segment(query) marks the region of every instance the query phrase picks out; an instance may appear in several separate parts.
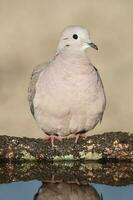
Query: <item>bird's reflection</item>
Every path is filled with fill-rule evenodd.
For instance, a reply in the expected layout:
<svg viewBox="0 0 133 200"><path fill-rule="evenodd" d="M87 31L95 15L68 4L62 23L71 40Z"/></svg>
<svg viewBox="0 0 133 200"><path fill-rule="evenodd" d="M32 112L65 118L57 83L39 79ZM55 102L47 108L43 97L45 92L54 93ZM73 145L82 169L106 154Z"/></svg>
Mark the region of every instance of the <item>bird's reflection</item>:
<svg viewBox="0 0 133 200"><path fill-rule="evenodd" d="M60 183L43 183L41 187L40 187L38 191L35 195L34 200L103 200L102 194L101 196L100 196L94 187L90 185L81 185L74 183L70 183L72 184L62 182Z"/></svg>

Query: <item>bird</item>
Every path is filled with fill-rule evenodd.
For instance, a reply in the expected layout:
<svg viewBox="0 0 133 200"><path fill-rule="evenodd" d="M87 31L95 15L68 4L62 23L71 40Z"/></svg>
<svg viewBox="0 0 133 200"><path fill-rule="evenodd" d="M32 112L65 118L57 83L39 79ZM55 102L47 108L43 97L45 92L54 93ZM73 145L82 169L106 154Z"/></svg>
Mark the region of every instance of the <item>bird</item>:
<svg viewBox="0 0 133 200"><path fill-rule="evenodd" d="M106 104L106 98L103 84L98 70L92 63L88 56L86 49L91 48L98 50L97 45L91 41L90 34L88 30L81 26L75 25L70 25L65 28L61 34L57 47L55 54L51 60L38 66L34 69L32 73L28 91L28 98L31 112L39 127L44 133L44 139L50 139L53 147L54 145L54 139L61 140L64 138L75 138L75 143L77 143L80 136L88 137L89 131L93 129L99 123L101 123Z"/></svg>
<svg viewBox="0 0 133 200"><path fill-rule="evenodd" d="M83 200L81 199L90 200L103 200L103 198L102 193L100 196L98 193L95 188L91 185L79 185L75 183L71 183L71 184L63 182L61 183L43 183L41 187L39 188L37 193L34 196L34 200L70 200Z"/></svg>

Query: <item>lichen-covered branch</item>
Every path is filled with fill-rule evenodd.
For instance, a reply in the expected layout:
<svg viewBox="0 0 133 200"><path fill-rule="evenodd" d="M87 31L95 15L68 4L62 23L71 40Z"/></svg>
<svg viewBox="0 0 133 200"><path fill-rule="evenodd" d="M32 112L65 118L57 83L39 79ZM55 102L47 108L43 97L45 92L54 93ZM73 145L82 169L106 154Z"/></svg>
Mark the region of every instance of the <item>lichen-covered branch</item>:
<svg viewBox="0 0 133 200"><path fill-rule="evenodd" d="M33 161L38 161L43 160L48 161L71 160L116 160L120 160L133 161L133 135L131 134L120 132L109 132L111 133L106 133L99 135L94 135L89 137L85 139L81 137L76 145L74 142L74 139L64 139L60 142L61 141L55 141L55 145L56 146L52 147L50 141L41 139L26 138L26 137L22 138L16 137L11 137L3 135L4 136L0 136L0 160L17 161L26 161L24 160Z"/></svg>
<svg viewBox="0 0 133 200"><path fill-rule="evenodd" d="M100 183L112 185L125 185L132 184L133 182L133 163L122 162L118 163L113 163L109 162L104 164L97 162L85 162L75 161L67 162L69 161L65 161L61 162L32 162L18 163L14 162L10 163L8 162L4 162L0 164L0 183L7 183L16 181L20 181L39 180L46 183L47 182L58 182L62 181L68 183L78 183L82 185L87 184L90 182Z"/></svg>

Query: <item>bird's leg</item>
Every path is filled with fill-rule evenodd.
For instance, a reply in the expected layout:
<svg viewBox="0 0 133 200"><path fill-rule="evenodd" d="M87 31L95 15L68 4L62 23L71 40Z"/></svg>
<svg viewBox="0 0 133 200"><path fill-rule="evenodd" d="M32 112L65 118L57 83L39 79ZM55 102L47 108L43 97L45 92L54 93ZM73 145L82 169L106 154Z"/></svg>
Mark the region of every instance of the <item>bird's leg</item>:
<svg viewBox="0 0 133 200"><path fill-rule="evenodd" d="M63 138L60 136L53 135L49 136L51 143L52 147L56 146L54 145L54 141L55 139L61 141L62 141Z"/></svg>
<svg viewBox="0 0 133 200"><path fill-rule="evenodd" d="M51 180L44 180L48 183L51 183L56 184L54 183L59 183L63 182L63 179L58 179L60 180L55 179L55 175L52 175ZM44 183L45 185L45 182Z"/></svg>
<svg viewBox="0 0 133 200"><path fill-rule="evenodd" d="M78 134L75 135L76 139L75 137L75 143L77 143L80 136L79 132Z"/></svg>
<svg viewBox="0 0 133 200"><path fill-rule="evenodd" d="M81 137L85 139L83 140L86 140L88 136L88 133L87 135L86 131L83 130L83 131L78 132L76 135L75 143L77 143L77 142L80 136Z"/></svg>
<svg viewBox="0 0 133 200"><path fill-rule="evenodd" d="M54 141L55 137L56 136L52 135L50 137L49 135L52 147L54 147Z"/></svg>
<svg viewBox="0 0 133 200"><path fill-rule="evenodd" d="M79 139L80 135L80 133L76 133L78 134L72 134L64 137L62 136L52 135L48 136L48 139L50 139L52 147L56 146L54 144L55 139L61 142L63 138L64 139L67 138L65 139L75 138L75 142L73 143L77 143Z"/></svg>
<svg viewBox="0 0 133 200"><path fill-rule="evenodd" d="M75 138L75 143L77 143L80 136L80 133L76 133L78 134L72 134L65 137L68 139Z"/></svg>
<svg viewBox="0 0 133 200"><path fill-rule="evenodd" d="M87 139L88 135L89 134L82 134L80 135L85 141Z"/></svg>
<svg viewBox="0 0 133 200"><path fill-rule="evenodd" d="M80 185L80 181L79 183L78 179L75 179L75 181L66 181L71 184L75 184L76 183L78 185Z"/></svg>

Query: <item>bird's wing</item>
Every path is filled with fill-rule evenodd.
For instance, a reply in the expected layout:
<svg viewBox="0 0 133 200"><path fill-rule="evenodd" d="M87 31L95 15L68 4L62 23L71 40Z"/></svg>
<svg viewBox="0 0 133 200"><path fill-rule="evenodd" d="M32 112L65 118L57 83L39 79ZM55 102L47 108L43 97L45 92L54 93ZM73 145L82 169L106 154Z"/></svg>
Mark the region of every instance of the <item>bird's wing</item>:
<svg viewBox="0 0 133 200"><path fill-rule="evenodd" d="M28 99L30 107L31 112L34 117L34 107L33 102L36 91L36 84L41 72L46 68L47 64L48 63L44 64L38 66L34 69L32 73L30 82L28 90Z"/></svg>
<svg viewBox="0 0 133 200"><path fill-rule="evenodd" d="M91 64L95 70L97 74L97 81L100 82L101 85L104 91L104 87L100 76L97 68L92 64ZM104 112L106 105L106 101L105 99L105 103L104 108L102 113L101 111L101 114L99 116L99 120L100 124L101 124ZM105 98L106 100L106 95Z"/></svg>

